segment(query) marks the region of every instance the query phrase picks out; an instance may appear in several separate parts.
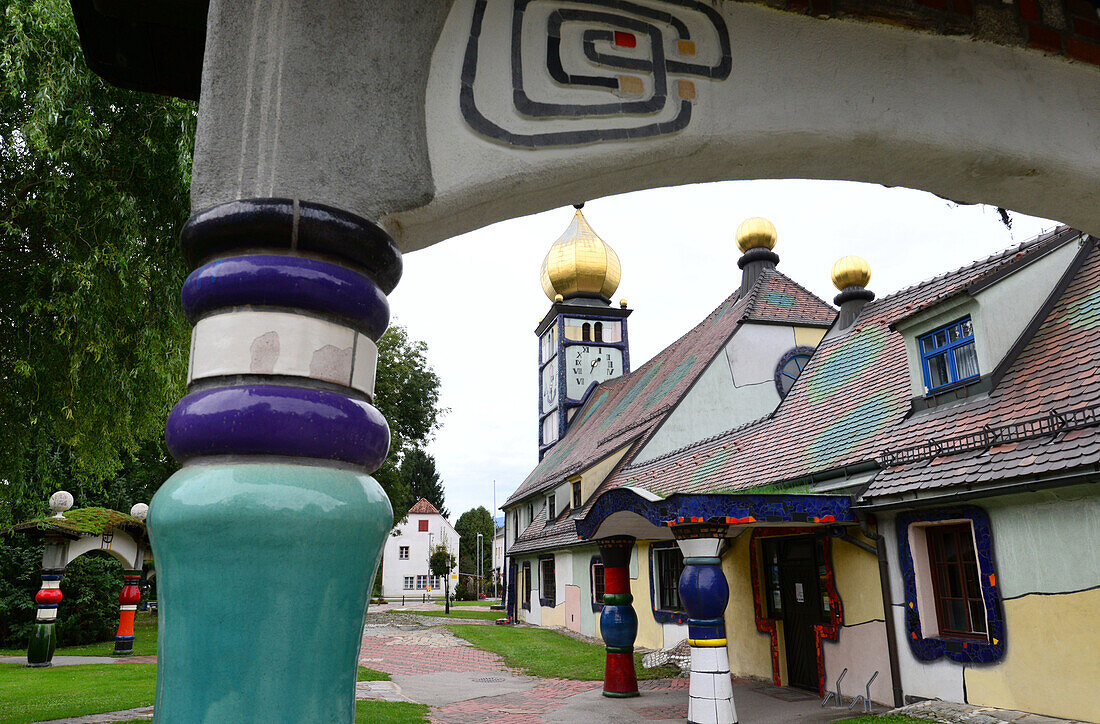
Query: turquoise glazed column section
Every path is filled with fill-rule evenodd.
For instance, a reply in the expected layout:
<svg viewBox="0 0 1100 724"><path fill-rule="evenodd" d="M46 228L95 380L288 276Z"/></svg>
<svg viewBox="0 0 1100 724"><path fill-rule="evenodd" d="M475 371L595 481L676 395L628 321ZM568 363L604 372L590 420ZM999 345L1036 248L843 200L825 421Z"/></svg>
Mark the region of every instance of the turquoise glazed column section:
<svg viewBox="0 0 1100 724"><path fill-rule="evenodd" d="M384 417L372 406L378 339L389 324L388 299L400 276L402 258L389 237L370 221L334 208L292 199L252 199L222 204L193 215L182 233L183 255L193 269L183 288L183 307L193 325L187 396L171 411L165 431L169 450L183 466L156 494L149 509L148 526L156 565L161 609L155 718L160 723L353 721L357 657L368 598L393 515L388 499L371 474L388 453L389 431Z"/></svg>
<svg viewBox="0 0 1100 724"><path fill-rule="evenodd" d="M710 524L674 526L673 532L684 557L684 568L679 581L680 598L689 616L689 642L691 653L688 720L693 724L737 724L729 666L724 616L729 596L728 584L721 569L720 553L725 540L726 526Z"/></svg>
<svg viewBox="0 0 1100 724"><path fill-rule="evenodd" d="M633 646L637 635L638 621L636 613L632 607L633 600L629 587L629 560L636 539L628 536L616 536L597 540L604 566L605 595L600 618L600 631L606 647L605 676L603 694L609 697L634 697L639 695L634 662Z"/></svg>

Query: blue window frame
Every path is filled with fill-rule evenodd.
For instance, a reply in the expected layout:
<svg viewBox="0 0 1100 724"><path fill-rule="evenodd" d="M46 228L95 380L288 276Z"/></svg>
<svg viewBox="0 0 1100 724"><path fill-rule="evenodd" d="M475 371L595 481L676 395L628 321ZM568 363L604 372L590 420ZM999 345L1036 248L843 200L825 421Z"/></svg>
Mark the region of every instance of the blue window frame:
<svg viewBox="0 0 1100 724"><path fill-rule="evenodd" d="M917 343L921 355L925 389L930 393L947 386L980 376L975 346L972 322L970 317L965 317L918 338Z"/></svg>

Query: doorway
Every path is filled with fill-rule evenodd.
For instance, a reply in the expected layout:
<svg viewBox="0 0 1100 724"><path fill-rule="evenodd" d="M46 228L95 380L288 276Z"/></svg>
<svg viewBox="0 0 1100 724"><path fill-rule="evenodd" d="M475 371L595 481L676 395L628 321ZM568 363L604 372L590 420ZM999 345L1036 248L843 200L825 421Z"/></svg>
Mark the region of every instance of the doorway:
<svg viewBox="0 0 1100 724"><path fill-rule="evenodd" d="M788 686L819 692L817 649L815 626L830 623L829 598L822 590L827 571L822 541L814 536L792 536L765 541L764 553L770 617L783 622L784 651L786 656Z"/></svg>

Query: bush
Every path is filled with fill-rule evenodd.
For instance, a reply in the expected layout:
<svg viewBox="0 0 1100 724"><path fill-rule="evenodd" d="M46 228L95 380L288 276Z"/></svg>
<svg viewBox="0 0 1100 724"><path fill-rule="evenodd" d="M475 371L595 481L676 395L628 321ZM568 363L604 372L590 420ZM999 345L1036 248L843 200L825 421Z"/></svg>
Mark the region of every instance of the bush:
<svg viewBox="0 0 1100 724"><path fill-rule="evenodd" d="M61 584L63 599L58 611L57 638L59 647L112 640L119 621L118 595L122 587L122 565L104 552L93 552L79 557L67 566ZM0 536L0 647L21 648L27 645L35 624L36 609L34 597L40 586L42 543L17 535Z"/></svg>

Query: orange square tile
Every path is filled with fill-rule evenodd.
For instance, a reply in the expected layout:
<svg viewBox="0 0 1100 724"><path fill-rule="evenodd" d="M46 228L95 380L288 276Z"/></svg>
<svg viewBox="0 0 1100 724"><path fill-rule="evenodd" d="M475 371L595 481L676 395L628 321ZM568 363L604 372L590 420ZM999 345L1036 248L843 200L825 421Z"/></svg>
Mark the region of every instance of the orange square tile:
<svg viewBox="0 0 1100 724"><path fill-rule="evenodd" d="M696 50L694 41L688 40L678 40L677 43L678 47L678 51L680 55L692 56L696 54Z"/></svg>
<svg viewBox="0 0 1100 724"><path fill-rule="evenodd" d="M641 78L634 76L619 75L618 79L620 92L633 95L640 95L644 93L644 84Z"/></svg>
<svg viewBox="0 0 1100 724"><path fill-rule="evenodd" d="M694 100L696 96L695 84L691 81L683 80L676 80L677 94L681 99L690 100Z"/></svg>

